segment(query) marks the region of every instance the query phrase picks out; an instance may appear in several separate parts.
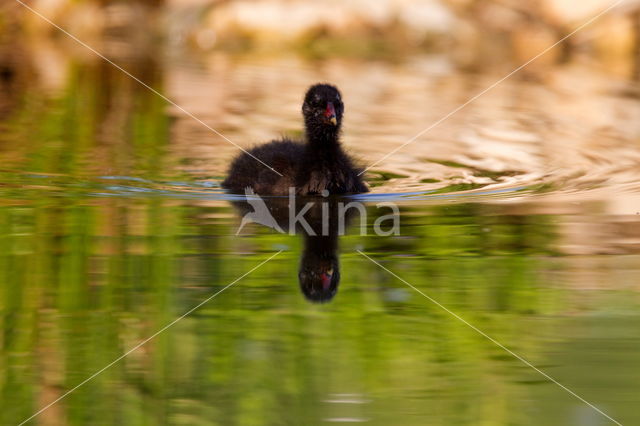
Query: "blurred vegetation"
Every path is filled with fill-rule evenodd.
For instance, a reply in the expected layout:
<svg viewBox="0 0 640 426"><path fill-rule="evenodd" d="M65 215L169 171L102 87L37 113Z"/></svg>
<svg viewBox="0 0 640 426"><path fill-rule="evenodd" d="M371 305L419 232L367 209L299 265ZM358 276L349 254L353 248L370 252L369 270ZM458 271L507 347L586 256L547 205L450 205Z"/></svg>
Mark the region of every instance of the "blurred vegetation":
<svg viewBox="0 0 640 426"><path fill-rule="evenodd" d="M284 52L293 51L312 57L342 56L372 58L397 58L403 55L422 52L450 52L461 61L478 60L484 56L510 58L520 61L530 58L567 34L611 4L607 1L578 3L568 6L564 0L543 0L530 2L486 0L420 0L406 1L384 0L373 9L365 2L346 3L335 0L314 4L302 1L266 0L185 1L141 0L124 1L94 0L60 1L39 0L31 5L45 12L48 17L85 41L93 40L116 30L147 35L155 34L179 43L187 41L197 48L207 50ZM545 56L555 61L566 61L578 52L596 55L609 60L634 57L640 46L640 1L631 0L610 11ZM30 33L53 34L58 31L14 2L6 2L0 9L0 34L8 21L22 22L20 27Z"/></svg>

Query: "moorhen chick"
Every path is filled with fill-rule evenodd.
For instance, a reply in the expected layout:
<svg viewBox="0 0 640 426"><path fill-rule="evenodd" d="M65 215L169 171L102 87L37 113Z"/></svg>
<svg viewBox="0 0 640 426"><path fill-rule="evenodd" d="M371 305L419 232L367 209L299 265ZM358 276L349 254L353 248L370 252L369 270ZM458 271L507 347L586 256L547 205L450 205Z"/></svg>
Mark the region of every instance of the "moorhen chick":
<svg viewBox="0 0 640 426"><path fill-rule="evenodd" d="M328 84L316 84L308 89L302 106L305 128L304 142L284 138L251 149L249 153L279 172L282 177L246 153L241 153L232 163L227 177L221 185L234 193L243 193L246 188L251 188L258 195L288 195L290 186L294 188L297 195L317 195L327 191L331 194L343 194L369 192L359 173L363 170L355 167L352 160L343 150L340 143L340 133L344 109L341 95L337 88Z"/></svg>

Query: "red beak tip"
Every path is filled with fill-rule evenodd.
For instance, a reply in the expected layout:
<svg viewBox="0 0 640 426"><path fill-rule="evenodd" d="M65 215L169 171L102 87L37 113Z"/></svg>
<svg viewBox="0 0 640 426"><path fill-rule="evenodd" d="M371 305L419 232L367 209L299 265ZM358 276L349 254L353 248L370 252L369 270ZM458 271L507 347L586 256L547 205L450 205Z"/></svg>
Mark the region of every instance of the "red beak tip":
<svg viewBox="0 0 640 426"><path fill-rule="evenodd" d="M327 118L336 116L335 109L332 102L329 102L327 105L325 112L325 115Z"/></svg>

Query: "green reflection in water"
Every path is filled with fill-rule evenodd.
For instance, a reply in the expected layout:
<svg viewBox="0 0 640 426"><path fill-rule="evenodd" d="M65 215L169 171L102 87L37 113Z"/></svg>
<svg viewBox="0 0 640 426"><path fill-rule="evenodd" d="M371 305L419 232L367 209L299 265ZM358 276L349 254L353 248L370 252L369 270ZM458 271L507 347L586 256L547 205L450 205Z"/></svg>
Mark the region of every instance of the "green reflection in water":
<svg viewBox="0 0 640 426"><path fill-rule="evenodd" d="M636 417L626 396L638 388L632 361L637 357L637 316L623 313L637 306L623 294L593 293L588 300L574 300L573 290L559 286L557 278L572 271L568 261L553 254L553 218L484 216L480 205L408 207L401 238L348 235L341 238L343 280L337 297L330 305L314 306L305 301L296 285L301 238L252 229L258 233L236 237L231 207L199 206L156 199L141 201L102 198L63 200L45 197L25 204L0 208L2 339L2 424L15 424L78 383L285 245L290 249L41 415L45 420L67 424L315 424L331 418L367 418L374 424L393 424L400 418L407 424L564 424L585 416L599 423L598 416L512 357L353 252L359 246L416 286L620 419Z"/></svg>

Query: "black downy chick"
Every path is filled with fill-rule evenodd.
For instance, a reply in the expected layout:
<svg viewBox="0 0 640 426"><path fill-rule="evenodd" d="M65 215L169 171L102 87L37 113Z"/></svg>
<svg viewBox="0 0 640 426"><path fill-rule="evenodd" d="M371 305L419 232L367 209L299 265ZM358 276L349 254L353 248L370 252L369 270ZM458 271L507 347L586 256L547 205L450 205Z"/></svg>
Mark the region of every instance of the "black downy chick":
<svg viewBox="0 0 640 426"><path fill-rule="evenodd" d="M282 177L246 153L240 154L232 163L226 180L222 182L223 187L237 193L242 193L247 188L251 188L259 195L288 195L290 187L295 187L296 195L317 195L327 190L330 194L343 194L369 192L367 187L359 174L362 170L354 166L352 159L343 150L340 143L340 135L344 106L340 93L336 87L326 84L316 84L307 91L302 108L305 127L305 141L285 139L271 142L254 148L248 152L279 172Z"/></svg>

